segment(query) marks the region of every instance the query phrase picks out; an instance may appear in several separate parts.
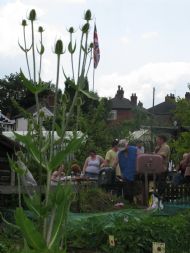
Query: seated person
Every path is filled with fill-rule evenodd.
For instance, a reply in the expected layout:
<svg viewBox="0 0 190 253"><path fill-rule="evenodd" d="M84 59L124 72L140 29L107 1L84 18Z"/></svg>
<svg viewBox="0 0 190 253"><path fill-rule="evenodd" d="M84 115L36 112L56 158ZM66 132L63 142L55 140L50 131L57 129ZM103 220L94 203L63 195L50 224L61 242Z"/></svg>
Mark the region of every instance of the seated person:
<svg viewBox="0 0 190 253"><path fill-rule="evenodd" d="M144 146L143 147L143 142L141 141L137 141L136 145L137 149L137 153L140 154L141 154L145 153Z"/></svg>
<svg viewBox="0 0 190 253"><path fill-rule="evenodd" d="M61 181L61 179L65 176L64 169L64 165L60 165L60 167L52 173L51 178L51 184L57 183L57 182Z"/></svg>
<svg viewBox="0 0 190 253"><path fill-rule="evenodd" d="M176 186L184 183L187 182L190 176L190 153L184 153L182 159L177 167L178 174L177 172L177 174L174 178L172 183Z"/></svg>
<svg viewBox="0 0 190 253"><path fill-rule="evenodd" d="M75 176L80 176L81 172L81 169L79 165L75 162L71 165L71 174L73 174Z"/></svg>
<svg viewBox="0 0 190 253"><path fill-rule="evenodd" d="M89 155L86 159L83 167L83 174L87 176L88 177L98 179L98 177L101 167L102 164L104 164L104 160L101 156L96 154L95 150L90 150Z"/></svg>

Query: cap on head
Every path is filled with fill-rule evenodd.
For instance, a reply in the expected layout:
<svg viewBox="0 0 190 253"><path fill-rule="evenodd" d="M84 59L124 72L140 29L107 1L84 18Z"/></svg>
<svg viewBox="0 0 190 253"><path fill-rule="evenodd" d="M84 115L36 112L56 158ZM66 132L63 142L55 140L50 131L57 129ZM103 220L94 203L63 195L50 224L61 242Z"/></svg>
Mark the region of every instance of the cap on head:
<svg viewBox="0 0 190 253"><path fill-rule="evenodd" d="M112 143L112 147L114 147L118 145L119 144L119 140L118 139L114 139Z"/></svg>
<svg viewBox="0 0 190 253"><path fill-rule="evenodd" d="M128 140L124 139L123 139L121 140L120 140L118 145L120 150L125 150L127 148L128 144Z"/></svg>

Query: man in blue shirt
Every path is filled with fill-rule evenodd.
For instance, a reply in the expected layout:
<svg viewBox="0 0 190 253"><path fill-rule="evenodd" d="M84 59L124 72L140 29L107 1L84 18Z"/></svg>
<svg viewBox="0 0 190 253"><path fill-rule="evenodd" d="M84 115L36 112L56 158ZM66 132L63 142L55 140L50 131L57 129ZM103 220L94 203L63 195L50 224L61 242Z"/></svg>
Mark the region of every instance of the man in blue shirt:
<svg viewBox="0 0 190 253"><path fill-rule="evenodd" d="M121 140L119 144L120 150L116 159L115 166L118 164L119 164L121 172L121 174L124 184L124 189L123 187L124 193L124 197L130 201L128 202L133 202L134 190L134 183L136 172L136 165L137 151L137 147L128 145L128 142L125 140Z"/></svg>

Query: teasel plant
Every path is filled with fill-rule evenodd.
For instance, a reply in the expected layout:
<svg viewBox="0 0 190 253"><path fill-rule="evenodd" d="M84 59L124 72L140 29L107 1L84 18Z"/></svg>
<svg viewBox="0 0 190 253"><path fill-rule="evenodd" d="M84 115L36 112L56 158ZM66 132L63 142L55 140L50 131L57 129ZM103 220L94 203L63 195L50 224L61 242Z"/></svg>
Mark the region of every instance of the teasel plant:
<svg viewBox="0 0 190 253"><path fill-rule="evenodd" d="M37 112L35 116L31 115L28 118L28 130L25 136L15 133L16 140L21 143L23 155L19 157L30 157L30 161L36 164L39 171L39 188L33 187L26 192L30 193L23 196L25 204L32 214L33 220L28 217L21 204L21 197L19 197L19 206L15 212L16 227L21 231L24 239L24 247L22 252L45 253L67 252L66 238L67 226L67 221L70 205L74 197L74 193L71 182L65 183L64 186L59 183L56 187L51 188L51 175L53 170L66 163L80 147L85 138L85 134L78 135L78 124L81 104L83 95L93 99L97 99L97 95L85 89L85 84L89 70L92 58L92 43L89 44L90 23L92 19L91 11L87 10L84 14L84 25L80 28L81 38L77 49L77 41L73 42L74 28L70 27L68 31L70 35L70 40L67 48L61 39L56 40L53 52L56 58L56 79L54 94L54 99L53 114L49 131L44 135L44 127L43 122L47 119L40 104L39 95L49 87L42 82L41 73L43 66L43 58L45 50L43 39L44 28L40 26L38 29L40 36L40 47L35 45L36 38L35 27L35 22L37 18L36 12L33 8L29 13L27 20L22 21L24 45L18 44L23 52L24 50L29 78L25 76L22 70L20 72L20 79L23 84L35 97ZM10 166L15 172L19 174L19 192L21 192L20 180L27 172L20 166L21 162L29 171L31 162L28 164L24 161L16 161L9 157ZM60 74L64 75L65 79L75 91L72 102L68 94L64 93L58 97L59 91ZM61 61L65 53L69 53L71 61L71 75L67 74L63 66L61 66ZM26 30L29 26L31 33L31 45L27 49ZM69 129L69 123L74 115L76 119L76 124L73 129ZM36 52L39 56L39 62L38 79L37 75ZM42 174L46 175L45 185L41 188L42 180ZM67 129L72 130L72 134L68 136ZM30 66L29 55L31 57L32 69ZM26 24L29 22L30 26Z"/></svg>

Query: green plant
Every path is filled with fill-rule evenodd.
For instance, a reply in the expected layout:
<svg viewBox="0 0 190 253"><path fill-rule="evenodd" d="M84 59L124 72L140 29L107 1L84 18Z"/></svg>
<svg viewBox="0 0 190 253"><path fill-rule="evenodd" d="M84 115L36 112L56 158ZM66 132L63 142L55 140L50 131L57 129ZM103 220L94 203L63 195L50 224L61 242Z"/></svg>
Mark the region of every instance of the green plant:
<svg viewBox="0 0 190 253"><path fill-rule="evenodd" d="M72 207L71 211L75 211L75 209L74 209L78 202L79 205L80 203L80 212L85 213L96 213L103 212L107 211L114 210L114 205L119 202L123 202L124 201L122 197L118 197L113 195L112 196L110 192L106 192L100 188L92 185L89 187L85 186L84 188L80 189L79 195L74 202L73 202L71 207Z"/></svg>
<svg viewBox="0 0 190 253"><path fill-rule="evenodd" d="M35 37L35 28L36 12L33 8L29 14L28 19L31 29L31 45L28 49L25 34L25 30L28 22L24 19L22 23L23 28L24 46L19 45L25 54L28 69L29 79L27 79L21 70L20 81L35 97L37 113L35 117L28 115L28 131L26 137L15 133L16 140L23 144L25 150L20 152L19 161L13 161L9 156L9 161L12 168L18 175L18 185L20 190L20 176L27 172L22 168L27 168L27 164L25 160L29 157L31 162L36 162L39 173L40 193L37 192L24 197L25 202L35 219L31 220L26 214L22 207L21 196L19 199L19 208L16 209L15 218L17 227L21 232L24 239L24 248L22 252L65 252L66 248L65 240L67 232L67 218L73 196L73 191L70 183L64 186L58 185L54 191L50 191L50 178L52 171L63 163L69 162L69 157L77 151L85 137L79 137L74 128L72 135L68 137L67 132L71 118L73 117L74 109L78 104L81 94L95 99L95 96L84 89L86 79L89 67L89 54L91 54L92 48L88 43L91 15L91 11L87 10L84 17L85 23L81 29L81 38L79 46L79 56L77 74L75 75L74 70L73 57L76 47L76 42L73 47L73 34L74 30L71 26L69 30L70 36L70 40L67 51L71 54L72 80L67 75L62 67L63 73L67 81L73 87L75 91L71 104L66 93L59 99L59 82L61 62L61 57L65 52L62 40L57 40L55 44L54 51L57 61L56 81L54 95L54 110L50 129L45 137L43 133L43 123L45 119L45 115L41 109L41 104L39 98L39 94L49 87L41 81L42 58L45 50L42 35L44 29L39 26L40 40L40 49L36 49L40 59L38 74L37 76ZM41 185L43 172L46 174L45 197L42 201L42 189ZM32 52L32 71L29 64L29 53ZM57 134L58 138L54 138Z"/></svg>
<svg viewBox="0 0 190 253"><path fill-rule="evenodd" d="M79 248L95 250L100 250L101 252L132 253L152 253L152 242L164 242L166 246L166 252L171 252L175 253L180 252L189 252L189 239L190 233L189 229L190 219L190 214L189 210L175 216L159 216L145 213L137 216L133 210L122 213L115 213L104 215L98 215L76 221L70 225L69 234L69 244L71 248ZM113 235L115 240L115 247L109 245L109 235Z"/></svg>

